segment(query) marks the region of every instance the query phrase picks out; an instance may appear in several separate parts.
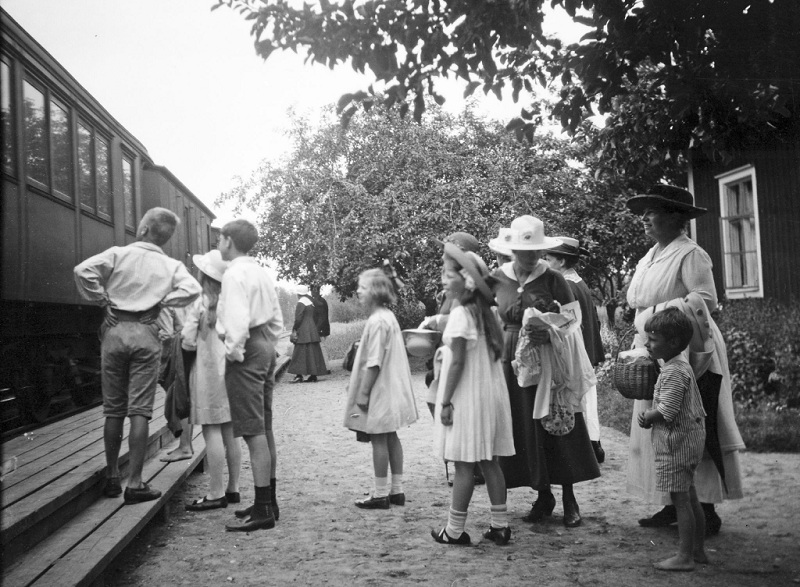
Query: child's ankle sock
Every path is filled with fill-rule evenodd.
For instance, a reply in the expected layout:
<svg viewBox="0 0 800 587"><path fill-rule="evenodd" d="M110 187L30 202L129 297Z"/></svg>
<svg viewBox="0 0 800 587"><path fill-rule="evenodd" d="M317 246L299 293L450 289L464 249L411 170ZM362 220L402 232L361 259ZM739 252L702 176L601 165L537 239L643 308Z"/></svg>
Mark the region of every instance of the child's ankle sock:
<svg viewBox="0 0 800 587"><path fill-rule="evenodd" d="M390 494L395 495L403 492L403 474L391 474L391 485Z"/></svg>
<svg viewBox="0 0 800 587"><path fill-rule="evenodd" d="M467 512L461 512L454 510L451 506L448 516L448 522L445 529L447 535L454 539L459 538L464 531L467 517Z"/></svg>
<svg viewBox="0 0 800 587"><path fill-rule="evenodd" d="M503 504L499 505L491 505L491 527L498 528L503 528L508 527L508 517L507 504Z"/></svg>
<svg viewBox="0 0 800 587"><path fill-rule="evenodd" d="M389 485L387 477L374 477L374 490L373 497L385 497L389 495Z"/></svg>

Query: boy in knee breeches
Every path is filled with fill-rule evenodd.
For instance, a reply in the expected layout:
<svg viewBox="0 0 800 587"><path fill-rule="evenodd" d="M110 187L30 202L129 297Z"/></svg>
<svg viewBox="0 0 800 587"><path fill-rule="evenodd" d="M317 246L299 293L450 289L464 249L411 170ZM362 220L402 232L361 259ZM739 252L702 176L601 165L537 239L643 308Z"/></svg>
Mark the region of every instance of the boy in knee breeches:
<svg viewBox="0 0 800 587"><path fill-rule="evenodd" d="M162 306L183 306L193 301L200 293L200 286L181 262L167 256L161 248L171 237L179 221L175 213L163 208L153 208L146 212L137 230L138 241L123 247L113 247L85 260L73 269L78 292L85 298L104 307L105 315L100 331L101 345L101 376L105 420L104 437L107 466L107 477L103 493L108 497L117 497L122 493L118 463L125 417L129 417L131 422L129 437L129 476L124 498L126 504L157 499L161 494L142 481L142 472L147 446L149 422L151 418L160 366L161 346L156 321Z"/></svg>
<svg viewBox="0 0 800 587"><path fill-rule="evenodd" d="M274 384L275 344L283 328L282 317L274 284L268 273L248 254L258 240L257 228L247 220L238 219L225 224L221 230L218 248L223 259L231 262L223 276L221 292L217 307L217 332L225 344L226 360L225 384L228 393L234 437L243 437L249 450L255 490L255 501L252 506L235 512L236 517L246 518L245 523L225 525L227 531L248 531L273 528L279 515L275 494L276 452L272 424L272 397Z"/></svg>

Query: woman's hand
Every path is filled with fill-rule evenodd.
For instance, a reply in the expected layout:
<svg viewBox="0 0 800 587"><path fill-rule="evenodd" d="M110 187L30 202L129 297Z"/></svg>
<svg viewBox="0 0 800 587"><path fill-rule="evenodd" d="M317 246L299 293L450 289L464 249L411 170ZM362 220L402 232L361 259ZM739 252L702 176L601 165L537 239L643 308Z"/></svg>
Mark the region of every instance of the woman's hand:
<svg viewBox="0 0 800 587"><path fill-rule="evenodd" d="M544 344L549 342L550 338L549 334L549 330L545 329L536 329L526 326L525 331L532 345L537 346Z"/></svg>
<svg viewBox="0 0 800 587"><path fill-rule="evenodd" d="M443 425L447 426L451 426L453 423L453 407L451 403L443 404L440 416L440 419Z"/></svg>

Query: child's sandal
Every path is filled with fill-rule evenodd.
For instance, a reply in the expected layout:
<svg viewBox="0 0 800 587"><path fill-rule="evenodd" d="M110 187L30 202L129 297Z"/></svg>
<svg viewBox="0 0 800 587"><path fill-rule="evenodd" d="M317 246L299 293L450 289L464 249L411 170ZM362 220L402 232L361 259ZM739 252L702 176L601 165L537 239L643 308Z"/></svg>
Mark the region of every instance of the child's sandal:
<svg viewBox="0 0 800 587"><path fill-rule="evenodd" d="M442 527L441 531L431 530L431 535L435 541L442 544L459 545L471 545L471 540L469 535L464 531L457 539L452 538L446 533L446 529Z"/></svg>

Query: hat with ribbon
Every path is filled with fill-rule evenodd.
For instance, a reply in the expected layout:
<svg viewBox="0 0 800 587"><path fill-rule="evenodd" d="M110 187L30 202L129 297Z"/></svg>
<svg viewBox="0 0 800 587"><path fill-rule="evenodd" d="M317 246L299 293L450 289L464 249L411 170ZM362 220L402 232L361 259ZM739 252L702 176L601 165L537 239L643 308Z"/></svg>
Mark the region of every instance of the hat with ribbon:
<svg viewBox="0 0 800 587"><path fill-rule="evenodd" d="M294 293L301 296L304 295L311 295L311 293L309 287L305 285L301 284L298 285L294 287Z"/></svg>
<svg viewBox="0 0 800 587"><path fill-rule="evenodd" d="M630 198L626 202L627 207L635 214L640 215L650 208L662 210L669 212L680 212L691 218L696 218L706 213L707 209L694 206L693 194L686 189L664 184L658 184L650 188L646 194L639 194Z"/></svg>
<svg viewBox="0 0 800 587"><path fill-rule="evenodd" d="M218 249L214 249L202 255L197 254L193 255L192 260L195 266L203 273L216 281L221 282L224 274L229 264L221 258L221 254Z"/></svg>
<svg viewBox="0 0 800 587"><path fill-rule="evenodd" d="M581 247L578 240L570 237L562 236L558 236L554 239L560 240L562 244L556 247L547 250L546 252L558 255L562 255L576 257L583 255L588 255L588 252L585 248Z"/></svg>
<svg viewBox="0 0 800 587"><path fill-rule="evenodd" d="M490 243L512 251L543 250L554 248L560 245L561 241L545 236L543 222L538 218L528 215L523 215L513 220L509 228L501 228L497 239L493 239Z"/></svg>
<svg viewBox="0 0 800 587"><path fill-rule="evenodd" d="M506 246L505 247L501 238L503 229L501 228L497 238L491 239L488 243L489 249L496 253L507 256L512 256L512 250Z"/></svg>
<svg viewBox="0 0 800 587"><path fill-rule="evenodd" d="M479 251L480 245L479 241L471 234L464 232L454 232L445 237L444 240L434 239L440 246L446 243L451 243L455 245L463 251L470 251L476 253Z"/></svg>
<svg viewBox="0 0 800 587"><path fill-rule="evenodd" d="M454 260L462 269L468 275L463 275L467 284L467 289L474 290L478 290L490 304L494 304L494 296L485 279L489 276L489 271L483 260L475 253L471 251L464 251L452 243L444 243L444 254Z"/></svg>

